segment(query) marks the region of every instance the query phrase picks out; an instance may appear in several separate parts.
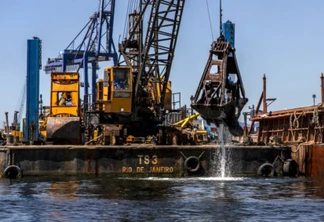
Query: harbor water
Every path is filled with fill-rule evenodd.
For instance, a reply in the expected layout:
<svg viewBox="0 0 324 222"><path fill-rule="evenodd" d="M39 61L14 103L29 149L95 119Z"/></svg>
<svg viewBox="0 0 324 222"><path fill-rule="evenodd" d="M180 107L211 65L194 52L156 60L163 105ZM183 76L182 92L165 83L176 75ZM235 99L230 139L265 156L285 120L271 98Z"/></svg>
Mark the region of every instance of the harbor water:
<svg viewBox="0 0 324 222"><path fill-rule="evenodd" d="M233 178L229 177L179 178L126 178L88 177L40 178L27 177L14 180L0 179L0 193L1 221L324 221L324 181L300 177L296 178Z"/></svg>

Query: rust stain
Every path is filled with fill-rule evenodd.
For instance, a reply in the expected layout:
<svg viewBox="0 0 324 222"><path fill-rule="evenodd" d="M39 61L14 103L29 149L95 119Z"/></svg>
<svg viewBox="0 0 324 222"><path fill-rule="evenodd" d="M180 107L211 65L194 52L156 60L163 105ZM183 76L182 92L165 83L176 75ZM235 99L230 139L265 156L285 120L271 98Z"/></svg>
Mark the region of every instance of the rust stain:
<svg viewBox="0 0 324 222"><path fill-rule="evenodd" d="M305 155L306 169L306 175L313 177L319 178L323 178L324 176L324 146L322 145L314 145L312 146L308 146L308 150L307 148Z"/></svg>
<svg viewBox="0 0 324 222"><path fill-rule="evenodd" d="M320 144L307 144L303 145L296 145L291 147L292 155L291 155L294 160L298 163L299 169L299 173L306 176L316 178L324 178L324 145Z"/></svg>

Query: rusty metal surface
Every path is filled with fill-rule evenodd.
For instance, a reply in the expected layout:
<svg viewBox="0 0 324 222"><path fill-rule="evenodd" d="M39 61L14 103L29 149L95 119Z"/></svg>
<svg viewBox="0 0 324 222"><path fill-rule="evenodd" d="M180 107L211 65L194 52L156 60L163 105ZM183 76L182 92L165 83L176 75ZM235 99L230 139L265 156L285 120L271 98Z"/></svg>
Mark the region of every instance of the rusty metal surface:
<svg viewBox="0 0 324 222"><path fill-rule="evenodd" d="M48 117L47 120L46 137L47 141L53 142L53 144L79 144L80 140L80 117Z"/></svg>
<svg viewBox="0 0 324 222"><path fill-rule="evenodd" d="M245 96L245 92L242 79L240 73L235 54L235 50L230 43L226 41L222 34L217 40L212 43L209 57L196 92L191 104L191 107L199 113L207 122L207 123L224 124L228 126L231 133L235 136L243 136L243 130L238 123L238 119L242 109L244 107L248 100Z"/></svg>
<svg viewBox="0 0 324 222"><path fill-rule="evenodd" d="M307 142L318 144L319 143L323 143L324 135L324 92L324 77L321 73L321 88L322 96L321 101L323 102L315 106L315 99L313 106L300 107L291 109L272 111L268 112L267 108L268 104L267 101L274 101L275 99L267 98L266 93L266 78L264 74L263 79L263 90L257 106L252 115L250 111L251 119L250 117L251 123L249 133L251 134L255 122L259 122L259 127L254 135L257 135L257 141L255 142L268 144L271 138L277 137L282 143L289 144L293 144ZM263 101L263 111L259 110Z"/></svg>
<svg viewBox="0 0 324 222"><path fill-rule="evenodd" d="M324 146L318 145L314 145L307 150L308 152L306 155L307 159L306 160L306 175L308 175L312 177L323 178L324 176Z"/></svg>
<svg viewBox="0 0 324 222"><path fill-rule="evenodd" d="M229 105L220 108L220 106L215 104L212 104L206 107L206 106L198 104L193 104L192 107L209 123L214 123L218 126L222 123L228 126L230 133L234 136L242 136L243 134L243 129L240 125L237 118L236 109L234 102L231 102L227 104Z"/></svg>
<svg viewBox="0 0 324 222"><path fill-rule="evenodd" d="M258 142L269 143L270 139L275 136L280 138L281 141L286 144L300 142L305 142L322 143L324 136L324 130L323 126L324 122L324 110L322 105L318 106L304 107L293 109L270 112L269 113L256 115L252 120L259 122L258 138Z"/></svg>
<svg viewBox="0 0 324 222"><path fill-rule="evenodd" d="M299 170L301 174L309 177L318 178L324 178L324 145L322 144L305 145L307 144L303 145L295 146L292 150L294 154L292 156L297 162L299 166Z"/></svg>

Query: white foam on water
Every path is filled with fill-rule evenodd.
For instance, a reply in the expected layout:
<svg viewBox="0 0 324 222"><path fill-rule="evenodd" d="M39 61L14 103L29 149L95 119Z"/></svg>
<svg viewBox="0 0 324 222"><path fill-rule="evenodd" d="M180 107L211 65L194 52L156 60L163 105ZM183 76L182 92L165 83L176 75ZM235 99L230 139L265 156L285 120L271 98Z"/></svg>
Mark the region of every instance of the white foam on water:
<svg viewBox="0 0 324 222"><path fill-rule="evenodd" d="M180 181L178 182L183 181L241 181L245 179L244 177L188 177L180 178L174 177L176 178L164 177L147 177L143 178L129 177L123 177L118 179L138 180L142 180L157 181Z"/></svg>
<svg viewBox="0 0 324 222"><path fill-rule="evenodd" d="M203 178L199 178L198 180L213 181L241 181L245 179L244 177L201 177Z"/></svg>

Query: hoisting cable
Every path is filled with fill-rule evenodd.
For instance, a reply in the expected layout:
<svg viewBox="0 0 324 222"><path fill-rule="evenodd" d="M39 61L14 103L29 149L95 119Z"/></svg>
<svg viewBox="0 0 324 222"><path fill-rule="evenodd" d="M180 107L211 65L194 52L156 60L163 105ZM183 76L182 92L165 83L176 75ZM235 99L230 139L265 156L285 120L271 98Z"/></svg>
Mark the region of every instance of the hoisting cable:
<svg viewBox="0 0 324 222"><path fill-rule="evenodd" d="M214 41L213 31L212 26L210 12L209 7L208 0L206 0L206 3L208 15L210 28L211 31L212 41Z"/></svg>
<svg viewBox="0 0 324 222"><path fill-rule="evenodd" d="M128 16L130 9L131 2L134 2L131 0L128 1L128 6L127 7L125 19L124 26L124 30L122 38L123 40L126 36L126 32L128 25L127 27Z"/></svg>
<svg viewBox="0 0 324 222"><path fill-rule="evenodd" d="M125 39L126 38L128 34L127 31L129 28L127 23L129 19L129 14L130 14L135 11L133 10L138 10L138 0L129 0L128 3L127 11L126 12L124 28L123 39Z"/></svg>

